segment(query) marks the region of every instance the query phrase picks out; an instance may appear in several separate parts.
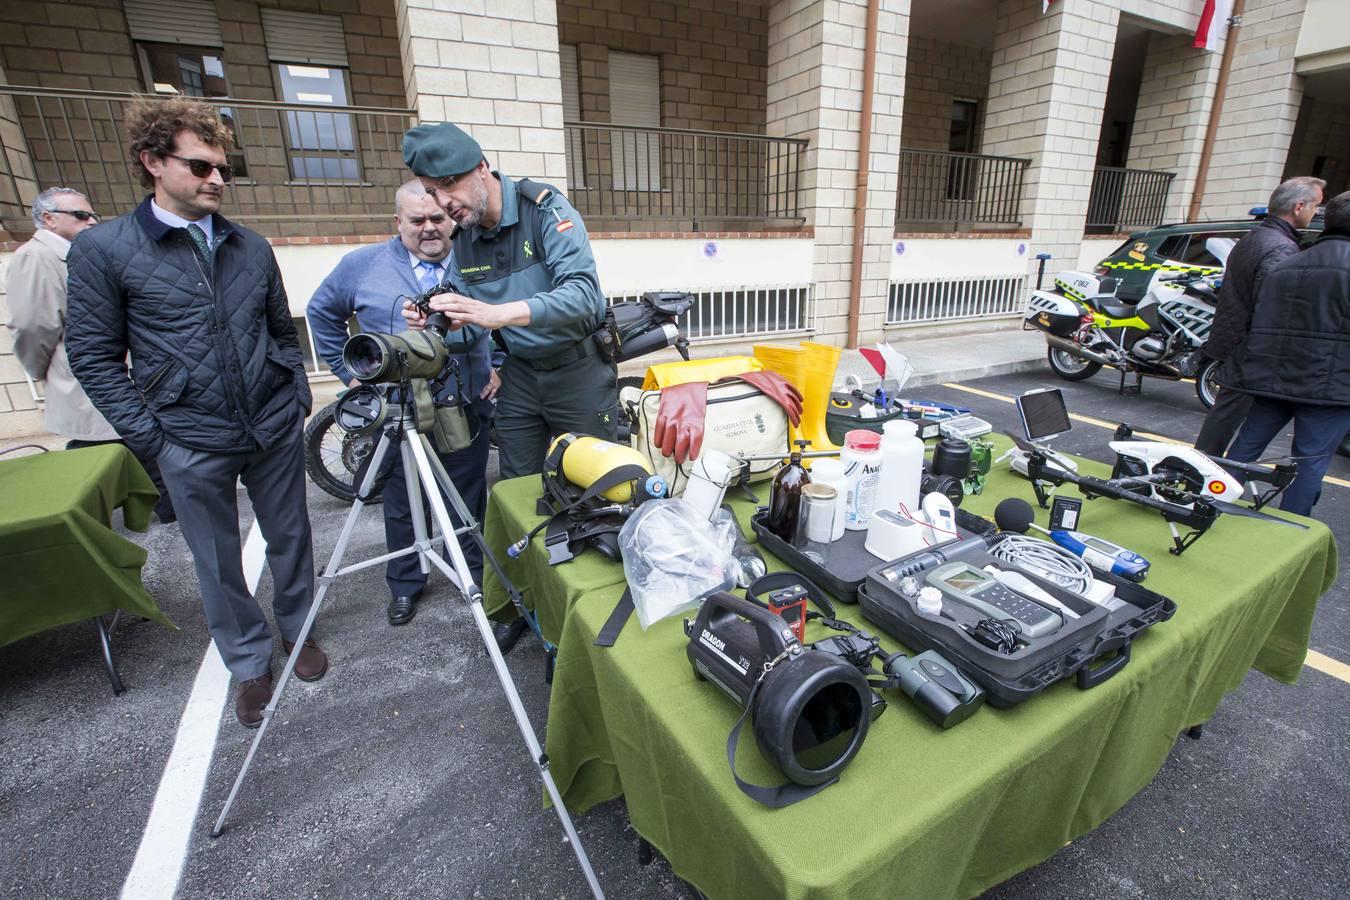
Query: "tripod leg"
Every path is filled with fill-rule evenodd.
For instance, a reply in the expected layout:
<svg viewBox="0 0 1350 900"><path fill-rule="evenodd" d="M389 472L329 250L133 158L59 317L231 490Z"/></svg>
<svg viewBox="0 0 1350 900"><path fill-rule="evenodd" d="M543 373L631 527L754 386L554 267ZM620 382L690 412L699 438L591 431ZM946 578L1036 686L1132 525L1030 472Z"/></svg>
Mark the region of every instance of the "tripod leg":
<svg viewBox="0 0 1350 900"><path fill-rule="evenodd" d="M428 531L423 507L421 486L418 479L410 475L415 471L415 461L410 450L409 442L401 440L399 450L414 531L414 539L419 549L418 560L423 576L429 575L431 567L427 559L427 552L421 548L426 546Z"/></svg>
<svg viewBox="0 0 1350 900"><path fill-rule="evenodd" d="M322 603L337 572L360 513L365 504L359 497L367 496L374 483L384 456L389 449L391 441L388 433L384 433L377 444L365 478L340 533L332 554L322 575L308 614L281 675L273 690L271 698L263 713L263 720L255 736L222 810L210 833L213 838L220 835L226 818L235 800L264 737L305 642L311 631Z"/></svg>
<svg viewBox="0 0 1350 900"><path fill-rule="evenodd" d="M427 490L433 513L445 538L445 547L461 583L472 615L532 759L536 764L563 828L594 897L603 898L603 893L549 769L549 762L530 723L517 689L495 640L490 624L483 609L481 588L473 582L465 558L457 540L453 539L455 531L440 490ZM427 486L437 483L430 460L435 458L427 449L425 439L421 434L408 436L408 443L417 463L417 472ZM439 555L431 555L430 561L449 576L453 570ZM466 524L473 520L465 514ZM458 493L446 493L458 499ZM444 484L449 487L453 492L453 484Z"/></svg>
<svg viewBox="0 0 1350 900"><path fill-rule="evenodd" d="M556 647L544 638L534 613L525 607L523 599L509 579L496 556L487 545L478 522L474 518L437 456L431 452L425 438L419 435L437 483L455 511L457 517L465 526L470 537L478 545L486 563L490 565L499 581L505 588L522 621L531 629L543 645L551 661L556 654ZM499 647L503 653L509 653L521 635L521 631L513 631ZM546 673L546 680L551 681L551 675Z"/></svg>

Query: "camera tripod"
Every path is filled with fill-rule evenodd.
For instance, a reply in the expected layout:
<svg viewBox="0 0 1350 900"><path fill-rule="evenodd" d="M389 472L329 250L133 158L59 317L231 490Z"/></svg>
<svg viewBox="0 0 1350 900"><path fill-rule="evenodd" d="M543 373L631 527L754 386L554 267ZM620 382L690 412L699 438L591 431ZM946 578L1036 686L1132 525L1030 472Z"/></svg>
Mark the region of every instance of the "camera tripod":
<svg viewBox="0 0 1350 900"><path fill-rule="evenodd" d="M306 619L264 712L262 721L210 836L220 836L224 823L273 718L302 649L330 587L340 576L416 552L425 573L434 565L459 589L465 598L522 735L594 897L605 897L551 774L548 759L538 741L484 611L482 589L474 581L457 538L468 533L480 546L484 555L518 607L522 601L484 541L477 521L468 509L426 437L416 430L409 390L403 390L396 408L392 402L353 503L323 574ZM401 455L412 514L415 538L414 545L345 567L340 566L358 518L376 482L384 457L393 447ZM429 539L422 499L424 489L441 534ZM446 504L447 498L462 526L454 528ZM449 563L433 550L442 543L450 557Z"/></svg>

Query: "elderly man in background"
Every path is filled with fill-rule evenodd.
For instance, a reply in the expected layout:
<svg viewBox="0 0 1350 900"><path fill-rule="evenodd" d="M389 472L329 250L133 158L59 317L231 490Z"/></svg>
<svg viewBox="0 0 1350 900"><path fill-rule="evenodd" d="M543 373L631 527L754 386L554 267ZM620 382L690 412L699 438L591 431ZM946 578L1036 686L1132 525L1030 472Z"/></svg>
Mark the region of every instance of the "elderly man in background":
<svg viewBox="0 0 1350 900"><path fill-rule="evenodd" d="M1210 358L1228 361L1243 345L1248 335L1254 307L1268 272L1299 250L1300 230L1308 227L1323 199L1324 180L1312 177L1295 177L1280 184L1269 198L1266 218L1236 244L1227 259L1215 316L1208 340L1202 349ZM1223 456L1251 407L1251 395L1223 388L1219 391L1215 405L1206 416L1195 442L1195 448L1210 455ZM1220 368L1219 381L1225 383L1225 372Z"/></svg>
<svg viewBox="0 0 1350 900"><path fill-rule="evenodd" d="M32 379L45 381L45 425L49 432L67 438L66 449L122 442L116 430L92 404L72 372L65 348L67 301L67 254L75 237L101 220L86 197L69 187L52 187L41 192L32 203L32 217L36 232L16 253L10 264L7 287L15 354ZM160 498L154 510L163 523L176 521L173 506L153 457L140 457L141 463L159 490Z"/></svg>
<svg viewBox="0 0 1350 900"><path fill-rule="evenodd" d="M1334 197L1326 207L1324 234L1313 246L1283 261L1268 274L1255 305L1247 341L1232 355L1223 373L1225 387L1250 396L1253 404L1229 454L1233 460L1247 462L1257 460L1274 437L1293 419L1292 455L1297 461L1297 476L1281 497L1281 509L1308 516L1320 496L1322 481L1337 445L1350 427L1350 194L1350 190Z"/></svg>
<svg viewBox="0 0 1350 900"><path fill-rule="evenodd" d="M353 315L363 332L390 332L406 330L400 311L404 298L435 288L447 280L453 222L417 180L404 184L395 195L395 225L399 234L382 244L357 250L346 255L309 300L307 315L316 347L338 379L351 387L360 384L343 363L342 351ZM473 516L481 520L486 508L486 473L490 437L491 401L500 385L492 364L491 337L486 331L472 337L462 330L447 337L453 374L438 392L438 402L465 400L472 443L462 450L437 454ZM387 549L393 551L411 546L416 539L401 458L395 454L385 457L393 462L383 493ZM427 579L414 554L388 560L385 576L392 595L386 614L391 625L403 625L412 619ZM459 541L475 580L481 581L483 560L480 546L466 534Z"/></svg>

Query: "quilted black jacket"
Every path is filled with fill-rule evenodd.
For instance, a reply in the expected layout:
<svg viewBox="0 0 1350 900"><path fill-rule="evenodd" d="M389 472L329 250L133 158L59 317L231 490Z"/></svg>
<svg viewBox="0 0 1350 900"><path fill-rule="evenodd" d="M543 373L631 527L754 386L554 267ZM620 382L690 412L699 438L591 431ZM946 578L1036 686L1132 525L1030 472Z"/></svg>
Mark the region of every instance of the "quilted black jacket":
<svg viewBox="0 0 1350 900"><path fill-rule="evenodd" d="M1264 279L1274 266L1298 251L1299 233L1290 223L1275 217L1268 217L1235 244L1228 257L1217 302L1216 313L1207 342L1202 349L1211 358L1227 360L1246 338L1253 310Z"/></svg>
<svg viewBox="0 0 1350 900"><path fill-rule="evenodd" d="M66 342L72 370L93 402L137 454L154 458L166 438L177 445L213 452L248 452L270 448L292 434L312 402L297 335L273 253L264 238L217 215L213 217L215 244L211 266L202 266L185 229L168 226L154 218L148 197L133 213L81 233L70 250ZM132 364L129 380L125 361L129 350Z"/></svg>
<svg viewBox="0 0 1350 900"><path fill-rule="evenodd" d="M1262 397L1320 406L1350 406L1350 234L1328 231L1310 248L1276 266L1266 278L1256 305L1247 342L1230 357L1220 375L1221 383L1236 390Z"/></svg>

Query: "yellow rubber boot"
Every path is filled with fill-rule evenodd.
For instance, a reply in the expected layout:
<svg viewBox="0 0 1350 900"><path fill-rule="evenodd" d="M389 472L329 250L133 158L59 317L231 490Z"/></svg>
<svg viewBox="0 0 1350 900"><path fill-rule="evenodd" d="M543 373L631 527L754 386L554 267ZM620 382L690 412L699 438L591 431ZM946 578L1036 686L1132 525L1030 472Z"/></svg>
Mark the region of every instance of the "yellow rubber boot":
<svg viewBox="0 0 1350 900"><path fill-rule="evenodd" d="M753 347L754 355L769 369L778 373L795 386L803 396L803 412L800 426L791 429L792 440L803 439L811 441L813 451L839 449L828 437L826 419L835 371L842 351L840 347L814 342L803 342L797 347L759 343Z"/></svg>

